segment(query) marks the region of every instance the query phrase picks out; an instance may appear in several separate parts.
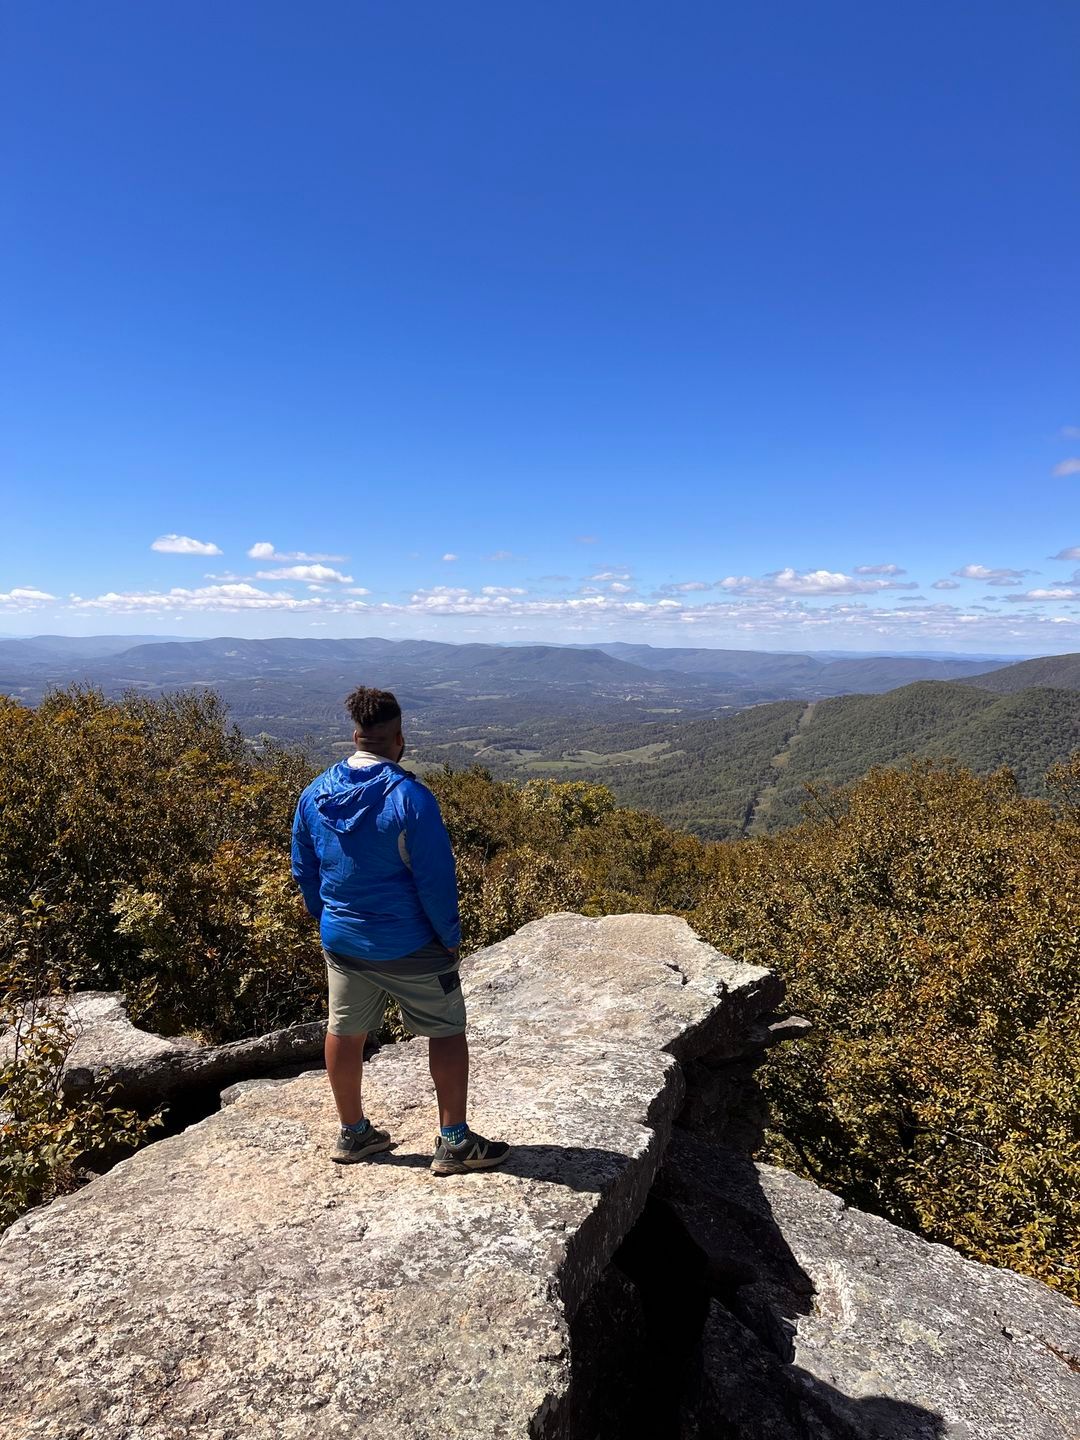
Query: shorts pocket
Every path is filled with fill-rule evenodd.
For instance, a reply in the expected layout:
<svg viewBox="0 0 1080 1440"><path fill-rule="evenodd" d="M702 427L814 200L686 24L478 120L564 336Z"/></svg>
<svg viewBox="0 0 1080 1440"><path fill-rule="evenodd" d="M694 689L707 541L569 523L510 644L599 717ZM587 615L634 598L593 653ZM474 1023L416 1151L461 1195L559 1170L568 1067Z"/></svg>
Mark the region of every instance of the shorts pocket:
<svg viewBox="0 0 1080 1440"><path fill-rule="evenodd" d="M460 990L461 981L459 972L455 970L439 973L437 977L442 990L445 995L450 995L456 990Z"/></svg>

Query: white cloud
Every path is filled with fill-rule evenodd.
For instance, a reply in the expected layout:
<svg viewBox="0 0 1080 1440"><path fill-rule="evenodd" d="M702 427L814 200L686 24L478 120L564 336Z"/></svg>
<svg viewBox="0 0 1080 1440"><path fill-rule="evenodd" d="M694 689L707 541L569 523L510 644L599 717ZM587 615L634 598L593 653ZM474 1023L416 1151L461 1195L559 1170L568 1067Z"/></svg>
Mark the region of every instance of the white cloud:
<svg viewBox="0 0 1080 1440"><path fill-rule="evenodd" d="M219 556L224 552L213 542L204 542L190 537L173 534L165 534L152 541L150 549L162 553L207 556Z"/></svg>
<svg viewBox="0 0 1080 1440"><path fill-rule="evenodd" d="M309 562L318 563L322 562L337 563L343 562L349 558L343 555L300 552L278 552L272 542L256 542L247 551L248 558L278 563L301 562Z"/></svg>
<svg viewBox="0 0 1080 1440"><path fill-rule="evenodd" d="M358 596L365 596L371 594L370 590L364 587L348 587L345 593Z"/></svg>
<svg viewBox="0 0 1080 1440"><path fill-rule="evenodd" d="M621 571L608 570L590 576L589 579L595 582L625 582L631 580L631 575L627 572Z"/></svg>
<svg viewBox="0 0 1080 1440"><path fill-rule="evenodd" d="M766 595L713 600L631 599L609 593L549 597L514 593L501 586L475 592L465 587L440 586L414 592L404 603L368 604L340 589L300 597L288 592L271 592L243 582L199 588L123 594L113 592L85 600L74 595L68 603L72 610L147 615L156 612L178 621L186 614L262 611L327 618L363 617L365 621L414 626L428 618L441 624L440 617L474 618L481 626L495 616L494 637L514 627L535 632L545 626L583 637L652 628L667 635L692 629L698 637L750 647L764 641L773 645L844 648L895 645L900 648L967 647L1060 651L1071 645L1080 650L1080 618L1052 610L1055 600L1080 612L1080 590L1068 585L1030 594L1033 608L1014 606L988 612L982 607L905 597L907 603L888 608L862 598L842 598L823 603L772 591ZM1038 608L1037 600L1046 599L1047 611Z"/></svg>
<svg viewBox="0 0 1080 1440"><path fill-rule="evenodd" d="M1054 587L1048 588L1034 589L1021 594L1012 593L1003 598L1011 602L1039 603L1049 601L1063 601L1080 599L1080 589L1074 589L1070 587Z"/></svg>
<svg viewBox="0 0 1080 1440"><path fill-rule="evenodd" d="M758 578L743 576L729 576L718 582L719 587L731 594L750 596L786 595L815 596L872 594L885 590L918 590L918 583L878 578L857 579L842 572L832 572L822 569L798 574L791 566Z"/></svg>
<svg viewBox="0 0 1080 1440"><path fill-rule="evenodd" d="M1054 555L1047 558L1059 561L1080 561L1080 546L1064 548Z"/></svg>
<svg viewBox="0 0 1080 1440"><path fill-rule="evenodd" d="M906 570L893 563L884 563L871 565L860 565L855 567L854 571L855 575L874 575L888 577L893 577L906 574Z"/></svg>
<svg viewBox="0 0 1080 1440"><path fill-rule="evenodd" d="M962 609L950 603L921 601L914 597L902 599L895 608L880 608L859 599L812 606L802 600L777 597L722 604L711 602L679 612L678 625L692 627L716 636L746 641L775 638L785 644L821 644L826 635L835 636L839 645L858 639L860 646L890 644L904 647L936 643L999 645L1036 650L1043 646L1060 650L1063 640L1080 639L1080 622L1064 617L1033 613L1006 615L1001 610L987 611L981 606Z"/></svg>
<svg viewBox="0 0 1080 1440"><path fill-rule="evenodd" d="M933 582L931 588L940 591L945 591L959 589L960 585L956 580L948 579L940 579Z"/></svg>
<svg viewBox="0 0 1080 1440"><path fill-rule="evenodd" d="M57 597L35 587L15 587L8 592L0 592L0 607L7 609L32 609L46 603L55 602Z"/></svg>
<svg viewBox="0 0 1080 1440"><path fill-rule="evenodd" d="M668 594L704 592L714 588L710 582L698 581L690 581L677 583L665 583L659 587L659 593Z"/></svg>
<svg viewBox="0 0 1080 1440"><path fill-rule="evenodd" d="M1057 478L1062 478L1080 474L1080 457L1071 457L1062 461L1055 466L1052 472L1053 476Z"/></svg>
<svg viewBox="0 0 1080 1440"><path fill-rule="evenodd" d="M380 606L385 610L401 608L410 613L461 615L502 614L541 619L549 618L561 621L586 620L590 617L638 618L663 613L668 606L679 610L679 602L667 600L658 603L628 600L599 591L567 597L526 597L500 587L484 587L478 594L464 587L437 586L413 592L406 607Z"/></svg>
<svg viewBox="0 0 1080 1440"><path fill-rule="evenodd" d="M983 582L996 587L1008 587L1021 585L1024 576L1034 572L1027 570L1018 570L1005 567L989 567L979 564L968 564L952 572L955 577Z"/></svg>
<svg viewBox="0 0 1080 1440"><path fill-rule="evenodd" d="M443 554L442 558L443 562L449 563L457 561L459 557L456 553L448 552Z"/></svg>
<svg viewBox="0 0 1080 1440"><path fill-rule="evenodd" d="M255 578L262 580L287 580L321 583L336 583L346 585L351 584L353 578L322 564L304 564L284 567L274 570L257 572Z"/></svg>
<svg viewBox="0 0 1080 1440"><path fill-rule="evenodd" d="M614 581L609 583L608 587L611 592L617 594L626 594L632 591L633 586L618 581Z"/></svg>
<svg viewBox="0 0 1080 1440"><path fill-rule="evenodd" d="M299 612L327 609L340 613L368 608L360 601L327 601L317 596L299 598L287 592L267 592L244 581L190 589L175 587L166 592L109 592L94 598L72 596L69 603L72 609L108 611L114 613L135 613L159 609L216 612L238 612L248 610L269 610Z"/></svg>
<svg viewBox="0 0 1080 1440"><path fill-rule="evenodd" d="M528 594L525 589L518 587L506 587L486 586L482 588L481 594L488 596L522 596Z"/></svg>
<svg viewBox="0 0 1080 1440"><path fill-rule="evenodd" d="M493 562L509 561L515 558L513 552L506 550L497 550L483 557L486 561Z"/></svg>

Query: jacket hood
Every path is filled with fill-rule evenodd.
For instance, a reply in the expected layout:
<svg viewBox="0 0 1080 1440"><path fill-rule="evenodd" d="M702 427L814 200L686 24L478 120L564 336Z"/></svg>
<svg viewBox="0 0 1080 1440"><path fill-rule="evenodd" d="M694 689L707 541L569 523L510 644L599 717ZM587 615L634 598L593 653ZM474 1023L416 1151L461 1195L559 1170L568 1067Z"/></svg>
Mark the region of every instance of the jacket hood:
<svg viewBox="0 0 1080 1440"><path fill-rule="evenodd" d="M321 817L330 828L343 835L354 830L369 812L375 812L380 809L389 790L408 777L410 774L388 760L360 768L353 768L345 760L329 768L315 783L312 800Z"/></svg>

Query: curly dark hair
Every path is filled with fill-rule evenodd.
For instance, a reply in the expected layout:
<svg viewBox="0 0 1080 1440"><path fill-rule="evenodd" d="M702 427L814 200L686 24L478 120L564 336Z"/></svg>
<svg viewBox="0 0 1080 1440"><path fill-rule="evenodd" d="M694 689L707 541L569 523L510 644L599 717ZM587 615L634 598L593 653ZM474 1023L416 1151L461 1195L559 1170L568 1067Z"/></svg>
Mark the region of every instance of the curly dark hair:
<svg viewBox="0 0 1080 1440"><path fill-rule="evenodd" d="M357 729L363 734L400 721L402 712L399 703L392 692L360 686L346 697L345 705Z"/></svg>

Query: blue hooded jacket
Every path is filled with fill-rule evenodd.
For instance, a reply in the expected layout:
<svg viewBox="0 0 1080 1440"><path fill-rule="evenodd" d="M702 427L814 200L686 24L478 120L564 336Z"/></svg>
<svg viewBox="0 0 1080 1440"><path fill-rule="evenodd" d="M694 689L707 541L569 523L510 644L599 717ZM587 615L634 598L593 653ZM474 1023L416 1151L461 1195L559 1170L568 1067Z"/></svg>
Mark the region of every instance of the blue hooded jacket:
<svg viewBox="0 0 1080 1440"><path fill-rule="evenodd" d="M450 950L459 946L461 940L455 865L449 838L434 794L414 776L388 760L355 768L344 760L319 775L302 793L295 814L292 836L292 871L311 915L319 920L322 943L328 951L373 962L406 956L436 938Z"/></svg>

